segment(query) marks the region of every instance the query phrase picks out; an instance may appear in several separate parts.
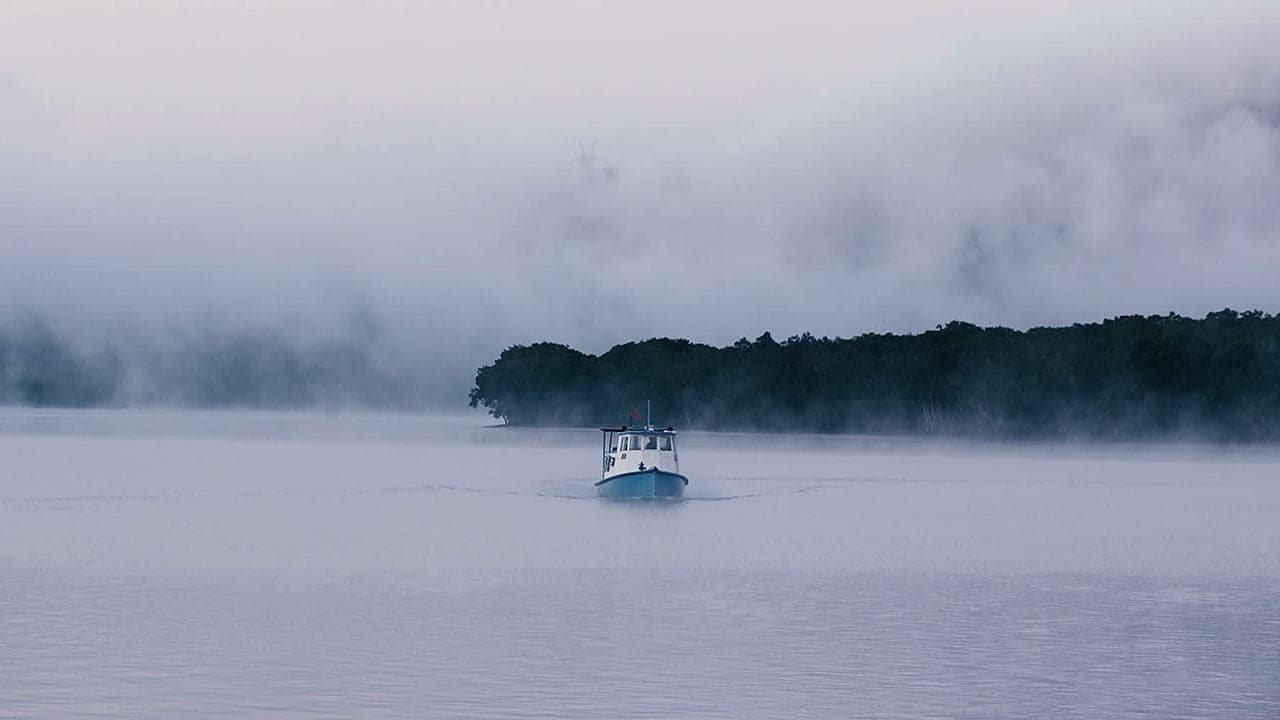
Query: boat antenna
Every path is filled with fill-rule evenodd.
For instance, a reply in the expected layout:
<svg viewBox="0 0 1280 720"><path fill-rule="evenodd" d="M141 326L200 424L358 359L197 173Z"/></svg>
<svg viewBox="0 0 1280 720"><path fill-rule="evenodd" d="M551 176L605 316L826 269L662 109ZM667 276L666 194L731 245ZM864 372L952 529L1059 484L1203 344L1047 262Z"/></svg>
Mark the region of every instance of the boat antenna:
<svg viewBox="0 0 1280 720"><path fill-rule="evenodd" d="M646 427L650 428L652 427L651 416L651 400L646 400Z"/></svg>

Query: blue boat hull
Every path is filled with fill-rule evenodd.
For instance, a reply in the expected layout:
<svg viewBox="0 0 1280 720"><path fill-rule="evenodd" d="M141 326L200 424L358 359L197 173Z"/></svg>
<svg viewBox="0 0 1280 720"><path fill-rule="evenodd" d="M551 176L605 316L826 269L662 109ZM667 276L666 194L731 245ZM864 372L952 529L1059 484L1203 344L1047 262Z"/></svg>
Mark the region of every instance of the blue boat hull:
<svg viewBox="0 0 1280 720"><path fill-rule="evenodd" d="M653 469L622 474L607 478L596 483L598 493L600 497L617 499L628 498L682 498L689 479L682 475Z"/></svg>

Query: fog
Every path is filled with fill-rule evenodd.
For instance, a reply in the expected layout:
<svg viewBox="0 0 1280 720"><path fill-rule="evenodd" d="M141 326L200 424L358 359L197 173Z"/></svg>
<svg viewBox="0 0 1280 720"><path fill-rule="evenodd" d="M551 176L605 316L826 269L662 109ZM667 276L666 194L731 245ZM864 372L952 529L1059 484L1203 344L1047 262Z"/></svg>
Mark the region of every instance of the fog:
<svg viewBox="0 0 1280 720"><path fill-rule="evenodd" d="M476 368L511 344L553 339L595 353L621 341L669 335L720 345L764 332L850 336L871 331L916 332L953 319L1017 327L1089 321L1126 313L1202 313L1225 306L1278 310L1280 247L1280 12L1273 2L1136 3L1121 11L1054 2L1032 12L992 1L957 7L917 2L892 10L803 3L781 12L736 12L728 3L658 4L642 14L556 1L539 12L508 5L396 7L363 13L324 3L303 17L300 5L129 5L112 14L61 4L10 2L0 18L0 336L45 331L87 358L109 352L121 402L201 401L199 392L178 392L203 357L235 343L269 341L307 358L338 356L376 390L335 391L336 398L398 398L410 405L460 405Z"/></svg>

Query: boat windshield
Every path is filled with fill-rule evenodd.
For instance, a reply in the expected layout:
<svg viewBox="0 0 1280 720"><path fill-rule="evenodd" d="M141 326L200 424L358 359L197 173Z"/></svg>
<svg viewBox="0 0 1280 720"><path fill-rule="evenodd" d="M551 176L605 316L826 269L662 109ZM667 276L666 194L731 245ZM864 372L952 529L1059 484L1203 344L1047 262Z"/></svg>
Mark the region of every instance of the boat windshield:
<svg viewBox="0 0 1280 720"><path fill-rule="evenodd" d="M613 448L613 452L620 452L648 450L674 451L674 445L673 438L669 435L636 435L625 435L618 438L617 443Z"/></svg>

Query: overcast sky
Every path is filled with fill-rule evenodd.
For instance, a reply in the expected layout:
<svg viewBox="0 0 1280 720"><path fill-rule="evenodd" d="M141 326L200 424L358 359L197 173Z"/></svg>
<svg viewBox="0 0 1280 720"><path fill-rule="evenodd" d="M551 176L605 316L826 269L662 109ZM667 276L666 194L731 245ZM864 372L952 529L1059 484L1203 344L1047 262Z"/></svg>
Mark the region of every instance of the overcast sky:
<svg viewBox="0 0 1280 720"><path fill-rule="evenodd" d="M619 341L669 334L723 345L741 336L916 331L953 319L1021 327L1171 310L1193 315L1225 307L1280 309L1280 3L1266 2L787 2L202 2L80 2L0 0L0 323L34 312L85 343L121 333L163 338L210 331L274 333L301 343L373 325L387 355L429 367L444 386L466 385L473 369L510 344L548 338L598 352ZM574 163L581 143L598 148L594 165Z"/></svg>

